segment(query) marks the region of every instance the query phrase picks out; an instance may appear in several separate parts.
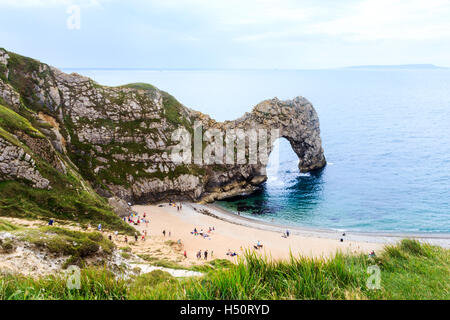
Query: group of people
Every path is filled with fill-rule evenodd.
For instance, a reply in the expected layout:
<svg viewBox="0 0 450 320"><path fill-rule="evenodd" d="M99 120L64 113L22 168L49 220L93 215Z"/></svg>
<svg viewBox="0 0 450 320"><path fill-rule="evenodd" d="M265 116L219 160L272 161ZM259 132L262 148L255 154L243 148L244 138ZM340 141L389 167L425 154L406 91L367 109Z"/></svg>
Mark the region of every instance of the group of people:
<svg viewBox="0 0 450 320"><path fill-rule="evenodd" d="M202 252L203 251L199 250L196 255L196 256L198 260L202 258ZM208 250L205 250L203 253L204 260L207 260L208 258ZM213 256L213 251L211 251L211 259ZM186 251L184 252L185 256L186 257L187 257L186 255Z"/></svg>
<svg viewBox="0 0 450 320"><path fill-rule="evenodd" d="M182 204L181 202L178 204L177 205L174 201L173 203L170 199L169 204L171 206L176 207L178 212L182 210L183 206L182 208Z"/></svg>
<svg viewBox="0 0 450 320"><path fill-rule="evenodd" d="M203 231L203 229L202 228L199 232L196 227L195 227L193 231L190 233L196 236L199 235L203 237L203 238L207 238L211 232L215 231L215 227L209 227L207 231L208 232Z"/></svg>
<svg viewBox="0 0 450 320"><path fill-rule="evenodd" d="M148 227L149 221L148 217L147 219L147 214L144 212L142 217L140 216L136 213L132 213L128 216L124 216L123 219L124 222L129 222L127 223L133 224L137 226L141 224L141 223L145 223L146 227Z"/></svg>

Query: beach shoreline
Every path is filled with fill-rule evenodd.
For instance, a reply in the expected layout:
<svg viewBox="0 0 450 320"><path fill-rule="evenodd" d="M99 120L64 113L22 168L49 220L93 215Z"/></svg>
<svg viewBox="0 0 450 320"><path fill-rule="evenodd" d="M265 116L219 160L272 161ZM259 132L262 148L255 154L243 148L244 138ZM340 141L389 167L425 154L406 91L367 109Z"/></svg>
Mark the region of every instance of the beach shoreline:
<svg viewBox="0 0 450 320"><path fill-rule="evenodd" d="M148 225L141 225L136 228L141 232L147 230L149 237L149 249L153 240L162 241L179 241L183 247L181 254L186 250L187 258L183 258L185 264L198 264L204 260L203 252L208 251L208 260L219 258L237 261L235 256L231 257L226 254L230 252L237 253L237 257L242 256L247 250L276 259L287 259L297 255L319 258L334 256L338 252L346 254L368 254L373 251L379 252L387 245L393 245L405 238L413 238L423 242L444 247L450 247L450 238L437 235L414 235L383 233L365 233L348 231L304 228L272 224L241 216L229 211L214 204L203 204L191 202L181 202L182 206L181 210L176 206L181 203L171 204L164 202L159 204L143 205L136 205L131 208L141 217L145 214L150 221ZM254 248L259 241L263 246L263 250ZM202 258L198 260L197 255L198 251L202 251ZM289 230L289 238L284 234Z"/></svg>
<svg viewBox="0 0 450 320"><path fill-rule="evenodd" d="M392 244L404 238L412 239L449 248L450 246L450 233L436 233L402 232L362 231L355 231L343 229L332 229L309 227L304 227L272 223L239 215L220 206L214 203L204 204L190 203L191 206L202 206L211 212L211 215L219 219L223 219L231 223L239 224L267 230L282 232L288 229L293 234L326 238L331 238L333 239L345 232L347 239L351 238L357 240Z"/></svg>

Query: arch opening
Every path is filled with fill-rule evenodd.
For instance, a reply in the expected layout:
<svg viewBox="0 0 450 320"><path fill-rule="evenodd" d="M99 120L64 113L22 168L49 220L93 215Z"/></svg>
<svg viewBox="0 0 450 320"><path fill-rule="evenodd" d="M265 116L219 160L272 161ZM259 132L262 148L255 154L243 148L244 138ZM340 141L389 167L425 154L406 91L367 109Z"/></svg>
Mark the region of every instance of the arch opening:
<svg viewBox="0 0 450 320"><path fill-rule="evenodd" d="M267 177L266 186L269 187L273 185L276 186L284 185L296 179L301 174L298 166L299 162L299 158L293 149L290 142L285 137L280 137L275 141L271 150L266 168L266 173Z"/></svg>

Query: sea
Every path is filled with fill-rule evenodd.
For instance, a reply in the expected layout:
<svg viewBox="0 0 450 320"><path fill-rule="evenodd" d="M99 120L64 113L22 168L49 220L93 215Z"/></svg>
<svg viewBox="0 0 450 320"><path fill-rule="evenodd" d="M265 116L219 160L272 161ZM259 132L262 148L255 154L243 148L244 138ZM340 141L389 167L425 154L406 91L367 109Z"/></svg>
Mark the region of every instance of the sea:
<svg viewBox="0 0 450 320"><path fill-rule="evenodd" d="M384 232L450 234L450 69L402 68L343 68L326 70L202 70L64 69L65 72L75 72L90 77L102 85L114 86L137 82L149 83L173 95L184 105L207 114L219 121L232 120L251 110L260 101L273 98L291 99L297 96L306 97L314 106L319 116L322 142L328 165L321 171L304 174L299 172L297 157L286 140L281 137L277 143L279 162L271 155L268 167L268 179L261 191L250 196L221 201L216 204L241 215L276 224L301 227L368 232Z"/></svg>

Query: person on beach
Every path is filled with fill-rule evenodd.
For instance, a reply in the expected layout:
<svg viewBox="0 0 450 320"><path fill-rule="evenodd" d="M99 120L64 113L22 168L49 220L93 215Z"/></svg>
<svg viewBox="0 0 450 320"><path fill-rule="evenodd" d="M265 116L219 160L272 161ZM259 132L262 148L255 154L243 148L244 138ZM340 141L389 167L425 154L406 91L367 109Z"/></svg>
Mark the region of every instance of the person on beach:
<svg viewBox="0 0 450 320"><path fill-rule="evenodd" d="M162 231L164 238L166 235L166 231L164 229L163 232Z"/></svg>
<svg viewBox="0 0 450 320"><path fill-rule="evenodd" d="M184 252L184 258L187 258L187 253L185 249Z"/></svg>
<svg viewBox="0 0 450 320"><path fill-rule="evenodd" d="M289 230L286 230L286 235L288 238L290 234Z"/></svg>
<svg viewBox="0 0 450 320"><path fill-rule="evenodd" d="M134 236L135 238L136 243L138 240L138 236L136 232L135 232Z"/></svg>
<svg viewBox="0 0 450 320"><path fill-rule="evenodd" d="M170 230L168 235L169 235L170 238L171 236L171 232Z"/></svg>
<svg viewBox="0 0 450 320"><path fill-rule="evenodd" d="M204 259L207 260L208 252L209 251L205 250L204 255Z"/></svg>
<svg viewBox="0 0 450 320"><path fill-rule="evenodd" d="M124 238L125 243L128 243L128 239L126 235Z"/></svg>

